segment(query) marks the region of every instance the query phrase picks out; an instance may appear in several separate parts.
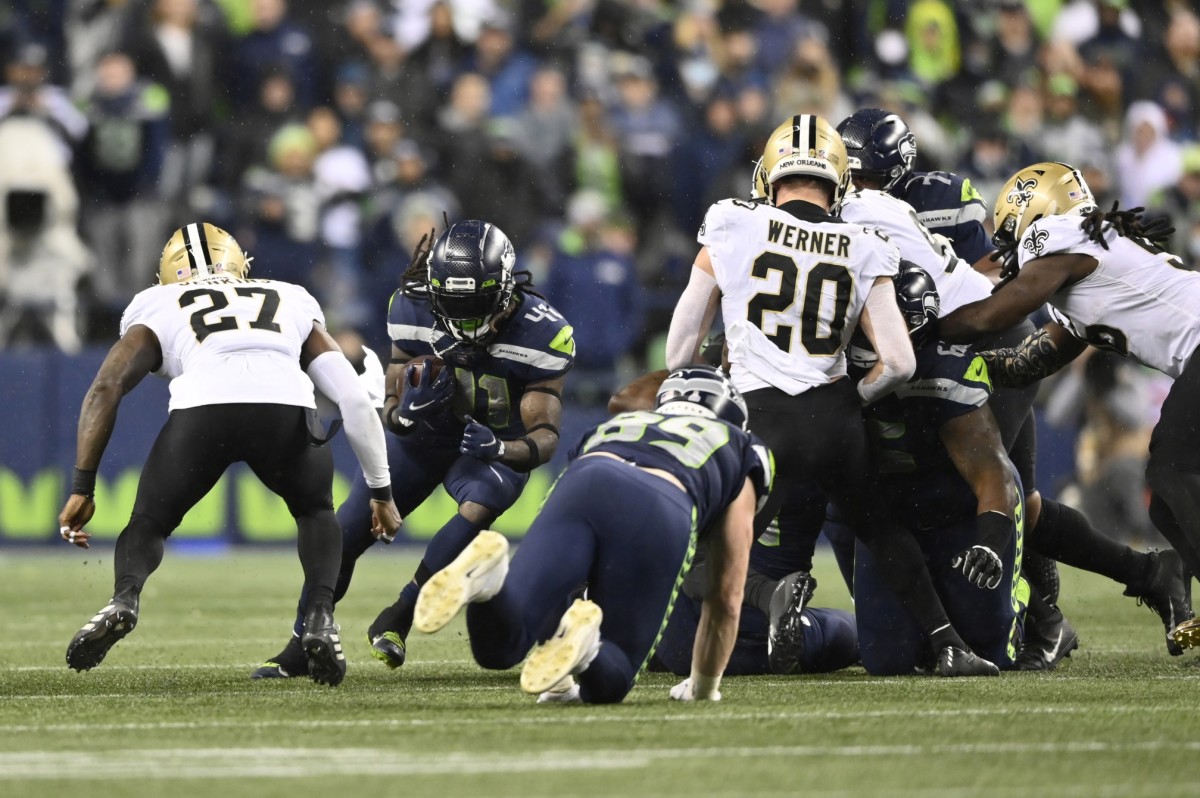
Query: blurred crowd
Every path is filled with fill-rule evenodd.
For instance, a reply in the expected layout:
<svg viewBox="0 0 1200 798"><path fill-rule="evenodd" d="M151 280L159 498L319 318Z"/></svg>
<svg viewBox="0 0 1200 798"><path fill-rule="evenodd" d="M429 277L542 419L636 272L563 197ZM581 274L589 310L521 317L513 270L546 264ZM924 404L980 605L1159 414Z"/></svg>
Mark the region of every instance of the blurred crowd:
<svg viewBox="0 0 1200 798"><path fill-rule="evenodd" d="M1049 158L1081 166L1098 198L1168 214L1177 228L1175 251L1194 267L1200 259L1200 22L1190 2L1166 0L227 0L8 0L0 5L0 211L0 347L48 343L67 350L113 339L120 312L133 294L153 281L160 248L172 228L201 218L227 228L255 258L253 275L302 282L319 297L333 328L358 330L378 347L386 346L386 303L421 236L456 218L479 217L496 223L513 239L523 268L575 326L582 385L599 397L627 373L658 365L659 340L696 250L694 235L708 203L749 193L749 172L765 137L783 115L816 111L835 124L859 106L880 106L900 112L918 137L918 167L967 174L990 205L1002 180L1026 163Z"/></svg>

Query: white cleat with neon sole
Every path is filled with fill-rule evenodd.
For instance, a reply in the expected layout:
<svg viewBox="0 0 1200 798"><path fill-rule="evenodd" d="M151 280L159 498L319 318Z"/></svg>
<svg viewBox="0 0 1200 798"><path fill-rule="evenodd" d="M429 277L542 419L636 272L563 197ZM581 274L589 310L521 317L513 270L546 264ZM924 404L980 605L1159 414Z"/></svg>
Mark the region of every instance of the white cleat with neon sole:
<svg viewBox="0 0 1200 798"><path fill-rule="evenodd" d="M524 692L535 695L549 691L569 676L577 675L586 669L600 652L600 628L603 617L602 609L591 600L577 599L564 614L554 635L547 641L535 647L524 664L521 675L521 687Z"/></svg>
<svg viewBox="0 0 1200 798"><path fill-rule="evenodd" d="M446 567L434 574L422 588L415 604L413 626L423 633L433 633L447 625L467 603L489 600L501 590L508 571L508 541L497 532L486 530L479 533L471 543Z"/></svg>

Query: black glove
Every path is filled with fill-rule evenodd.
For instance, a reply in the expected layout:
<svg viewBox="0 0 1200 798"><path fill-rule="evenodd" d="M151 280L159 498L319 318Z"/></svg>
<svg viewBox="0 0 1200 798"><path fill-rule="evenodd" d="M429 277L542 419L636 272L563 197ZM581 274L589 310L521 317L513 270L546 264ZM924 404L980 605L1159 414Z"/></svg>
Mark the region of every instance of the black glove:
<svg viewBox="0 0 1200 798"><path fill-rule="evenodd" d="M469 416L465 418L467 422L459 448L461 453L469 455L486 462L498 460L503 456L505 448L503 443L490 428L479 423Z"/></svg>
<svg viewBox="0 0 1200 798"><path fill-rule="evenodd" d="M953 568L960 569L969 582L981 589L994 589L1001 583L1004 569L1002 559L991 549L982 545L975 545L955 556L952 560L951 564Z"/></svg>

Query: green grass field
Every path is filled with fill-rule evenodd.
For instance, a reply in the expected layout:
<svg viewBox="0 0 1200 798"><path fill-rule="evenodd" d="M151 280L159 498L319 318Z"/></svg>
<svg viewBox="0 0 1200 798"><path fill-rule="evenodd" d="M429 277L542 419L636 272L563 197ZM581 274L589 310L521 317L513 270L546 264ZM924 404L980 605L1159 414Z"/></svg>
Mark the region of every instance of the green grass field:
<svg viewBox="0 0 1200 798"><path fill-rule="evenodd" d="M351 668L344 684L333 690L302 680L250 682L249 670L286 642L300 571L295 556L284 552L188 558L171 550L145 591L139 627L93 672L77 674L64 667L65 643L111 594L111 550L55 554L0 552L0 604L4 613L0 651L0 796L255 796L307 794L424 796L713 795L898 796L1200 796L1200 775L1188 770L1200 754L1196 655L1168 658L1157 619L1102 579L1064 572L1064 609L1079 631L1083 647L1054 674L1010 674L994 680L877 679L857 669L829 676L728 678L719 704L683 705L667 701L672 676L647 674L621 707L537 706L517 688L518 673L483 672L471 660L461 620L432 638L413 634L408 665L392 673L368 656L364 628L416 562L389 550L363 558L354 588L338 611ZM848 605L830 558L823 558L816 604Z"/></svg>

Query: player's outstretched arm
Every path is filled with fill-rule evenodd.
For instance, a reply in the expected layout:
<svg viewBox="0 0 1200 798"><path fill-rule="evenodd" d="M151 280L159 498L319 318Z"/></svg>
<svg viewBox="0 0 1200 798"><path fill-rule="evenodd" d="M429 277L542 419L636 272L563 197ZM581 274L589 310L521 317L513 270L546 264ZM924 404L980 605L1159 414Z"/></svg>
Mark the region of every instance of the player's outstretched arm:
<svg viewBox="0 0 1200 798"><path fill-rule="evenodd" d="M751 481L747 478L740 493L714 525L709 536L706 565L709 574L707 595L704 600L694 643L691 676L671 691L672 697L683 700L720 700L719 683L735 644L753 534L753 522L758 496Z"/></svg>
<svg viewBox="0 0 1200 798"><path fill-rule="evenodd" d="M997 383L1008 387L1023 388L1055 373L1074 360L1087 348L1087 344L1074 336L1063 326L1055 322L1048 322L1044 327L1031 334L1015 347L985 350L978 353L987 364L990 373Z"/></svg>
<svg viewBox="0 0 1200 798"><path fill-rule="evenodd" d="M313 329L303 345L301 363L318 389L338 405L349 441L362 468L371 496L374 527L373 532L388 543L400 525L401 517L392 499L390 478L383 427L366 390L338 345L322 326L314 322Z"/></svg>
<svg viewBox="0 0 1200 798"><path fill-rule="evenodd" d="M1065 253L1045 256L1027 262L1010 282L1004 285L988 298L964 305L941 319L938 328L938 338L953 343L969 343L981 340L1013 327L1043 305L1061 288L1082 279L1096 269L1098 262L1092 256Z"/></svg>
<svg viewBox="0 0 1200 798"><path fill-rule="evenodd" d="M1003 578L1003 564L1000 554L1008 546L1015 531L1018 488L993 415L985 405L947 422L940 429L940 438L959 473L971 487L977 499L977 543L953 557L952 566L961 569L965 577L979 588L995 589Z"/></svg>
<svg viewBox="0 0 1200 798"><path fill-rule="evenodd" d="M712 324L721 297L708 249L704 247L699 252L694 262L689 281L675 308L668 332L666 347L666 358L668 369L674 369L701 362L700 347Z"/></svg>
<svg viewBox="0 0 1200 798"><path fill-rule="evenodd" d="M159 341L150 328L143 325L133 325L109 351L86 394L81 408L77 431L77 450L71 494L59 516L60 532L64 539L82 548L88 548L88 535L82 528L96 511L93 499L97 469L115 425L120 402L145 376L159 367L162 359Z"/></svg>
<svg viewBox="0 0 1200 798"><path fill-rule="evenodd" d="M860 321L863 331L871 342L879 359L857 386L862 400L869 403L885 396L912 376L916 367L916 360L907 328L896 301L894 285L889 277L877 277L871 288Z"/></svg>

